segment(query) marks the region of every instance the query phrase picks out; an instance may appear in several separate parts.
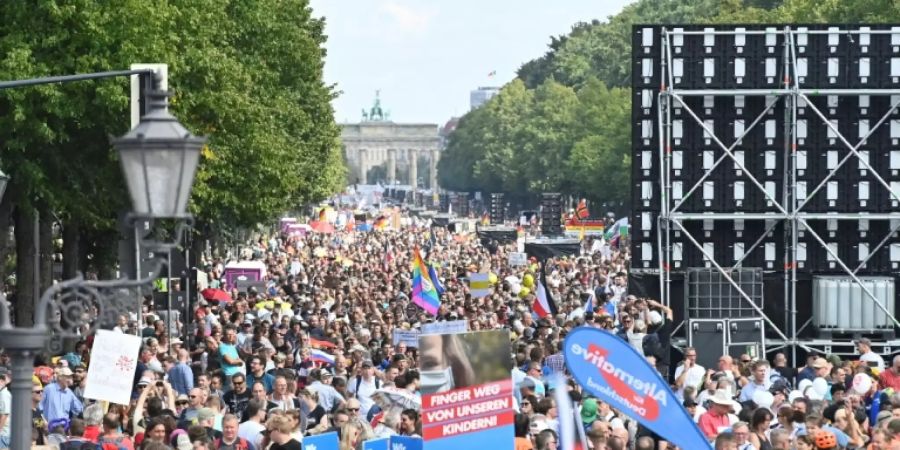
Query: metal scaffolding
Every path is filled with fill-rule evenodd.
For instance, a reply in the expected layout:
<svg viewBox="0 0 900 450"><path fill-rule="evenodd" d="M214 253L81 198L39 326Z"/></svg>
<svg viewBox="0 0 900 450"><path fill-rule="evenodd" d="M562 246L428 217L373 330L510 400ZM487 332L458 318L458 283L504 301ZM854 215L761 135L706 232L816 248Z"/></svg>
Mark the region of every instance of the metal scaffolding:
<svg viewBox="0 0 900 450"><path fill-rule="evenodd" d="M827 30L813 30L792 26L756 30L736 29L696 30L662 27L659 34L661 87L657 97L657 108L659 181L662 192L658 197L661 205L656 228L656 241L659 269L659 285L663 304L670 305L672 301L673 232L681 232L684 237L760 316L777 338L768 342L768 349L790 347L795 362L799 347L809 352L830 353L835 346L853 344L827 340L801 339L797 335L810 323L798 324L797 272L799 234L808 233L877 306L897 328L900 324L894 315L856 275L867 261L889 242L890 238L900 227L900 212L880 213L853 212L847 213L809 213L810 200L821 191L846 163L854 157L894 199L900 203L900 197L859 152L860 148L873 133L885 124L900 105L900 89L861 88L857 89L817 89L801 85L798 69L798 37L819 34L835 34L851 36L885 34L900 36L900 30L832 27ZM761 34L779 36L781 80L777 89L679 89L675 81L674 41L689 35L735 36ZM731 276L731 272L762 244L765 237L779 224L784 224L784 269L783 298L787 309L784 326L780 328ZM701 213L681 212L685 203L702 188L715 169L724 162L732 162L765 199L774 211L769 213ZM735 150L748 135L776 106L783 99L784 126L783 141L784 154L781 197L769 191L735 154ZM847 153L803 199L798 197L798 104L812 112L811 120L821 120ZM676 107L686 113L685 121L699 126L720 154L700 178L676 201L673 190L673 111ZM858 266L847 264L810 225L808 220L827 220L843 221L891 221L890 231ZM734 264L725 264L715 259L685 225L691 221L765 220L765 230ZM697 96L710 97L763 97L766 107L744 128L731 145L726 145L684 99ZM892 96L889 110L855 143L845 136L812 101L813 96ZM887 353L900 345L900 339L879 344Z"/></svg>

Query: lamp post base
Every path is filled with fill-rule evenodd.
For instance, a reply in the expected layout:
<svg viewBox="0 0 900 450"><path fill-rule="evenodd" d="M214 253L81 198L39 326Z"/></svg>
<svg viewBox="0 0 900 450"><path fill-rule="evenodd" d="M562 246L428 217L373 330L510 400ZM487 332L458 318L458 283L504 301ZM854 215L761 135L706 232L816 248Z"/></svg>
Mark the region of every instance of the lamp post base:
<svg viewBox="0 0 900 450"><path fill-rule="evenodd" d="M33 363L35 355L43 350L50 336L50 331L47 327L38 327L26 329L10 328L0 328L0 340L11 358L11 380L8 387L12 397L10 428L11 432L10 450L29 450L32 446L32 418L30 412L32 408L32 391Z"/></svg>

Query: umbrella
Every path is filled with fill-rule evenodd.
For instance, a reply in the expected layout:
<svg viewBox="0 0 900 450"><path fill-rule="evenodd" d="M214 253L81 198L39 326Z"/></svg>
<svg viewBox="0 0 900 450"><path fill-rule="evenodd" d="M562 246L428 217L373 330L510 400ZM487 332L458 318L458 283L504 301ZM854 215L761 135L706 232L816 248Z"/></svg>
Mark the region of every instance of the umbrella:
<svg viewBox="0 0 900 450"><path fill-rule="evenodd" d="M413 409L418 411L421 410L421 399L417 398L414 394L405 389L391 387L375 390L371 397L374 403L387 412L394 410Z"/></svg>
<svg viewBox="0 0 900 450"><path fill-rule="evenodd" d="M313 231L320 233L329 234L334 233L335 229L331 223L324 221L314 221L310 223L310 225Z"/></svg>
<svg viewBox="0 0 900 450"><path fill-rule="evenodd" d="M228 302L232 301L231 296L225 291L221 289L208 288L201 291L201 294L206 300L211 301Z"/></svg>

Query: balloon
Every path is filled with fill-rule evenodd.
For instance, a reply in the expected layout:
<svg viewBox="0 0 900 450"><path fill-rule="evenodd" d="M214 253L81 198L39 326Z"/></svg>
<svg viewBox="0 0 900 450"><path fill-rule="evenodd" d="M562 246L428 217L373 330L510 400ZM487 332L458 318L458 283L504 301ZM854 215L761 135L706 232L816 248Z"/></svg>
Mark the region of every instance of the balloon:
<svg viewBox="0 0 900 450"><path fill-rule="evenodd" d="M529 274L525 274L523 278L522 284L526 287L531 288L534 286L534 279L533 275Z"/></svg>
<svg viewBox="0 0 900 450"><path fill-rule="evenodd" d="M812 381L808 379L803 379L805 380L800 381L797 387L798 390L804 393L806 393L805 392L807 388L812 386Z"/></svg>
<svg viewBox="0 0 900 450"><path fill-rule="evenodd" d="M498 276L494 273L489 273L489 281L491 285L496 285L498 280Z"/></svg>
<svg viewBox="0 0 900 450"><path fill-rule="evenodd" d="M829 390L827 381L823 378L819 377L813 381L812 386L813 390L824 398Z"/></svg>
<svg viewBox="0 0 900 450"><path fill-rule="evenodd" d="M523 288L518 284L513 284L511 283L510 285L511 291L514 295L518 295L521 291Z"/></svg>
<svg viewBox="0 0 900 450"><path fill-rule="evenodd" d="M820 395L814 388L810 387L805 392L805 396L810 400L823 400L824 396Z"/></svg>
<svg viewBox="0 0 900 450"><path fill-rule="evenodd" d="M752 398L753 402L760 408L770 408L774 402L774 397L770 392L763 390L758 390L754 392Z"/></svg>
<svg viewBox="0 0 900 450"><path fill-rule="evenodd" d="M798 398L802 398L803 394L798 390L794 390L789 393L788 397L788 401L792 403Z"/></svg>
<svg viewBox="0 0 900 450"><path fill-rule="evenodd" d="M530 294L531 290L527 287L522 287L518 295L521 298L523 298Z"/></svg>
<svg viewBox="0 0 900 450"><path fill-rule="evenodd" d="M855 375L852 381L852 390L856 393L860 395L864 395L868 393L872 386L872 379L868 375L860 373L860 374Z"/></svg>

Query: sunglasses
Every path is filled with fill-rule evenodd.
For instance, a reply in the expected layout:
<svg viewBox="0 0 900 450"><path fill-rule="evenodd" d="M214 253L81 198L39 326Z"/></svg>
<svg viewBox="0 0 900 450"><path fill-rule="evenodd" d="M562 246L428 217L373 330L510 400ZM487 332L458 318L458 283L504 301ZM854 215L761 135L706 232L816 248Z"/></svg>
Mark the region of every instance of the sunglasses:
<svg viewBox="0 0 900 450"><path fill-rule="evenodd" d="M359 412L360 410L360 408L348 408L348 411L355 412Z"/></svg>
<svg viewBox="0 0 900 450"><path fill-rule="evenodd" d="M42 388L41 390L33 390L32 394L39 394L43 392Z"/></svg>
<svg viewBox="0 0 900 450"><path fill-rule="evenodd" d="M195 395L191 395L190 394L189 398L193 399L198 397Z"/></svg>

